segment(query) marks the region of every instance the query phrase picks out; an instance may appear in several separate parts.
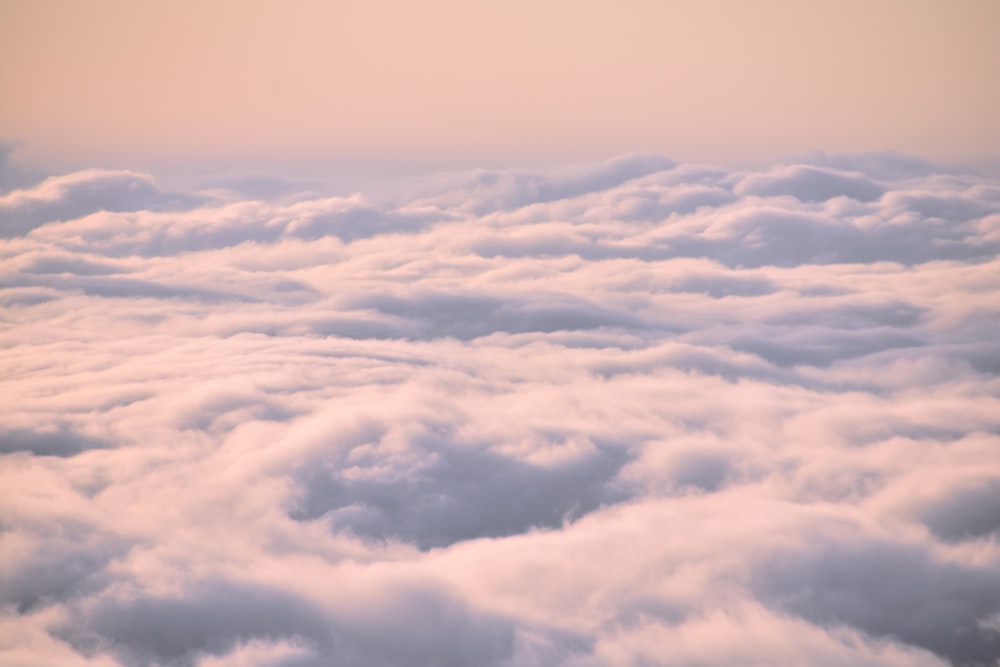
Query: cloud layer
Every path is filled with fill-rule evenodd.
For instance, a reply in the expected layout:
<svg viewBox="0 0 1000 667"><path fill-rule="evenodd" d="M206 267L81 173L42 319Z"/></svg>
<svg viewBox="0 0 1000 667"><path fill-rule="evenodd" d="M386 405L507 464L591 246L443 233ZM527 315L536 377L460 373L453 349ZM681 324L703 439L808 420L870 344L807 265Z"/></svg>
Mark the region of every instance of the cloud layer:
<svg viewBox="0 0 1000 667"><path fill-rule="evenodd" d="M0 306L3 312L0 439L0 662L12 665L359 665L996 665L1000 646L1000 183L897 156L826 157L749 173L632 154L606 163L540 172L510 171L445 174L381 196L295 196L291 180L247 197L247 189L170 192L144 174L87 170L0 195Z"/></svg>

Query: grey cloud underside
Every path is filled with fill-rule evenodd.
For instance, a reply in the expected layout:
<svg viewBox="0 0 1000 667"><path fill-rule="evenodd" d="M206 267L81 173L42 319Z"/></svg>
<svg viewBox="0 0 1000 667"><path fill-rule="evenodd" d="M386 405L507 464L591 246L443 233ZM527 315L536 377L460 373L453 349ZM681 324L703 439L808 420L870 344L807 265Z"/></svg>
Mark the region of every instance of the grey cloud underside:
<svg viewBox="0 0 1000 667"><path fill-rule="evenodd" d="M321 612L302 600L275 590L249 585L241 586L226 582L211 582L184 596L150 596L129 600L110 600L100 603L83 619L74 619L64 627L57 630L68 642L86 651L92 651L104 641L120 646L127 663L148 664L155 661L187 662L198 652L224 653L242 638L297 636L307 638L321 647L327 647L332 643L331 631Z"/></svg>
<svg viewBox="0 0 1000 667"><path fill-rule="evenodd" d="M936 562L921 551L890 543L845 544L834 542L819 552L778 556L760 569L758 586L761 596L819 623L848 623L876 635L895 638L921 646L947 657L957 664L988 664L1000 655L1000 635L982 632L978 622L996 611L996 601L1000 596L1000 574L994 569L958 566Z"/></svg>
<svg viewBox="0 0 1000 667"><path fill-rule="evenodd" d="M1000 652L1000 183L900 155L820 156L755 172L739 172L641 154L568 169L451 173L375 195L327 196L321 183L253 173L205 177L200 192L173 192L142 173L92 170L41 180L0 164L0 660L15 665L265 665L290 667L440 665L997 665Z"/></svg>
<svg viewBox="0 0 1000 667"><path fill-rule="evenodd" d="M994 479L972 480L965 488L956 489L941 498L934 499L918 510L917 514L930 529L941 538L950 541L958 541L1000 533L1000 480Z"/></svg>
<svg viewBox="0 0 1000 667"><path fill-rule="evenodd" d="M106 448L111 445L98 439L85 436L74 432L64 426L56 429L47 428L39 431L27 429L0 429L0 450L4 453L11 453L20 451L33 453L38 456L53 456L68 457L88 450Z"/></svg>
<svg viewBox="0 0 1000 667"><path fill-rule="evenodd" d="M513 535L534 528L556 528L597 508L624 499L628 495L609 484L625 462L626 448L608 444L589 454L556 466L534 465L491 452L487 446L453 442L453 434L429 434L414 441L417 464L373 479L346 479L344 465L324 466L322 461L312 464L300 473L304 496L290 516L301 520L322 517L335 529L348 529L357 534L385 539L398 538L412 541L423 549L442 546L469 539Z"/></svg>
<svg viewBox="0 0 1000 667"><path fill-rule="evenodd" d="M516 333L568 331L594 329L603 327L642 328L642 321L631 313L605 308L571 295L520 295L513 297L463 293L418 293L404 296L380 295L359 300L351 305L355 308L368 309L401 319L411 325L417 337L433 338L447 336L468 340L500 332Z"/></svg>

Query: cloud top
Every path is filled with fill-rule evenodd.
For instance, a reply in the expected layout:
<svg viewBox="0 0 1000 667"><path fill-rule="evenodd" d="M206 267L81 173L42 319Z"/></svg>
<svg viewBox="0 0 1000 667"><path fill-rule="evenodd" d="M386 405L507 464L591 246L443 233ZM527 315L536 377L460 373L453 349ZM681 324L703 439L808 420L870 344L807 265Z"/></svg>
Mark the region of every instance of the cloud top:
<svg viewBox="0 0 1000 667"><path fill-rule="evenodd" d="M0 195L0 307L3 313L0 438L0 661L6 664L359 666L428 665L993 665L1000 656L1000 343L1000 183L901 156L826 156L745 173L642 154L565 169L445 174L387 193L329 197L287 178L198 192L170 192L146 174L90 170L57 177ZM240 198L243 185L269 197Z"/></svg>

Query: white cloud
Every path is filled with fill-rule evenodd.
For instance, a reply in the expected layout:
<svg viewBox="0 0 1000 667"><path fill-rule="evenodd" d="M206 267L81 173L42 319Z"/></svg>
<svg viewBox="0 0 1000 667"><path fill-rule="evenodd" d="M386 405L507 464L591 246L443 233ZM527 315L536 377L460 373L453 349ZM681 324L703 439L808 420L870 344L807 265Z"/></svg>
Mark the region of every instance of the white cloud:
<svg viewBox="0 0 1000 667"><path fill-rule="evenodd" d="M237 182L225 196L168 192L142 174L86 170L0 196L1 403L0 436L0 661L11 664L518 665L750 664L889 665L993 664L1000 655L1000 505L1000 343L999 184L900 156L827 156L758 172L734 172L640 155L568 170L450 174L383 197L295 195L288 180ZM236 201L241 188L275 198Z"/></svg>

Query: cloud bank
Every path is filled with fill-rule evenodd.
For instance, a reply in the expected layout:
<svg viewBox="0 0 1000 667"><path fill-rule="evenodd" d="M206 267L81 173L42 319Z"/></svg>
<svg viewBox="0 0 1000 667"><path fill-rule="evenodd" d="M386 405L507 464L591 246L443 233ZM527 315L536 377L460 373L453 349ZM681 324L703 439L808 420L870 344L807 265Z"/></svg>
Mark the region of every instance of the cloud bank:
<svg viewBox="0 0 1000 667"><path fill-rule="evenodd" d="M513 665L997 665L1000 653L1000 182L897 156L826 157L749 173L632 154L604 163L547 171L470 172L430 178L386 196L291 196L291 180L251 196L255 180L231 191L169 192L146 174L87 170L0 194L0 365L0 662L9 665L259 665L278 666Z"/></svg>

